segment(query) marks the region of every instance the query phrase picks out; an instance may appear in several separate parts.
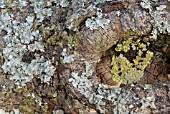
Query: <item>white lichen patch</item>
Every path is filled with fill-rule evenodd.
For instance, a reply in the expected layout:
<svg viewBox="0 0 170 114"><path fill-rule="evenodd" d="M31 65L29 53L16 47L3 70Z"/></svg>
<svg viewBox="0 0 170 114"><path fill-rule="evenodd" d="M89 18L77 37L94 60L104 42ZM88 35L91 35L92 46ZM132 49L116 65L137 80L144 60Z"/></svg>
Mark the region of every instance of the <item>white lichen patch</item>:
<svg viewBox="0 0 170 114"><path fill-rule="evenodd" d="M60 6L63 7L67 7L69 4L68 0L63 0L60 2Z"/></svg>
<svg viewBox="0 0 170 114"><path fill-rule="evenodd" d="M0 2L0 8L5 8L5 2L6 1L2 0Z"/></svg>
<svg viewBox="0 0 170 114"><path fill-rule="evenodd" d="M140 4L144 9L148 9L151 16L152 16L153 20L151 22L153 26L153 30L152 30L150 38L157 39L157 35L160 34L166 34L168 33L169 35L170 31L170 24L166 18L165 16L167 12L166 11L165 9L169 6L163 5L161 5L154 7L150 4L153 4L159 1L155 0L142 0L141 4Z"/></svg>
<svg viewBox="0 0 170 114"><path fill-rule="evenodd" d="M114 114L117 114L122 113L120 114L129 113L136 113L136 111L130 109L134 106L139 104L139 103L143 104L138 108L142 108L143 111L149 107L153 109L155 109L155 105L154 103L155 101L152 89L152 87L146 85L145 91L149 92L148 93L146 97L141 100L140 98L130 92L130 91L119 88L108 89L108 85L104 84L100 84L96 82L91 82L91 81L87 75L89 67L87 66L92 66L88 64L90 63L86 61L84 61L86 64L86 70L80 74L76 73L78 72L73 72L71 73L71 77L69 80L75 88L77 88L78 91L88 99L91 104L95 104L97 109L103 114L107 113L107 109L104 107L107 105L105 101L102 101L105 99L111 101L113 104L113 108L112 110ZM96 90L94 91L91 90Z"/></svg>
<svg viewBox="0 0 170 114"><path fill-rule="evenodd" d="M69 54L71 55L67 54L67 50L68 49L64 48L61 54L63 56L62 61L63 59L63 63L70 63L74 61L74 56L76 55L72 54Z"/></svg>
<svg viewBox="0 0 170 114"><path fill-rule="evenodd" d="M64 111L60 109L53 111L53 113L51 114L64 114Z"/></svg>
<svg viewBox="0 0 170 114"><path fill-rule="evenodd" d="M40 78L42 83L49 83L53 75L55 70L54 66L52 66L50 60L46 60L43 56L37 55L35 51L44 52L44 47L41 42L39 42L41 39L41 35L38 30L32 30L32 28L33 24L36 19L35 16L31 15L31 14L26 17L25 22L21 22L17 20L13 14L8 12L6 12L3 9L0 15L0 33L2 30L7 32L7 34L2 37L3 40L5 44L5 47L3 48L2 55L5 60L5 61L1 67L2 67L3 71L9 75L9 79L14 81L17 86L18 84L18 87L25 86L27 82L31 81L34 77ZM34 57L31 60L25 61L23 59L28 57L24 55L29 55L29 53L35 53ZM52 15L48 12L44 12L43 10L39 12L43 14L47 14L46 16ZM1 7L3 7L3 5L1 2ZM38 5L37 3L37 8L41 3ZM35 2L34 0L34 4L35 6ZM20 13L19 11L18 14Z"/></svg>
<svg viewBox="0 0 170 114"><path fill-rule="evenodd" d="M19 109L13 109L12 111L8 112L2 109L0 109L0 114L24 114L20 112Z"/></svg>
<svg viewBox="0 0 170 114"><path fill-rule="evenodd" d="M96 95L96 93L92 93L88 90L91 90L93 85L87 78L85 74L87 73L83 72L82 75L78 75L78 73L72 72L72 78L69 79L69 81L74 85L72 86L76 87L79 92L87 98L88 98L90 103L92 104L96 104L96 108L100 110L102 114L103 113L106 112L102 109L101 109L100 105L101 106L106 104L102 101L103 96L99 95Z"/></svg>
<svg viewBox="0 0 170 114"><path fill-rule="evenodd" d="M28 1L26 0L0 0L0 8L8 8L6 7L10 8L15 7L21 8L25 7L28 3Z"/></svg>
<svg viewBox="0 0 170 114"><path fill-rule="evenodd" d="M28 0L32 3L29 5L33 6L34 10L34 12L36 15L37 22L42 22L46 17L50 17L52 14L53 13L51 8L47 8L47 5L51 3L49 2L52 2L52 0L48 1L42 0ZM57 1L54 1L54 3L57 3Z"/></svg>
<svg viewBox="0 0 170 114"><path fill-rule="evenodd" d="M70 14L69 12L67 16L67 20L66 24L68 29L76 31L79 29L79 24L81 23L80 20L85 19L86 21L85 20L85 25L92 30L94 29L98 29L98 27L100 27L104 28L104 26L109 24L110 22L110 20L106 18L106 15L101 13L103 11L99 11L100 10L102 10L96 6L98 5L98 4L111 1L112 0L97 0L93 2L89 2L88 0L73 0L71 3L70 7L72 8L74 13L70 15ZM98 11L98 12L93 15L95 15L98 17L92 16L89 17L91 18L85 18L90 16L87 16L92 13L97 12L94 10L98 10ZM66 1L68 0L64 0L62 1ZM88 6L85 4L89 4Z"/></svg>
<svg viewBox="0 0 170 114"><path fill-rule="evenodd" d="M87 19L85 22L86 27L90 28L91 30L98 29L99 27L106 28L104 27L110 23L110 20L103 17L105 15L103 14L102 13L98 11L97 13L97 17L92 17Z"/></svg>

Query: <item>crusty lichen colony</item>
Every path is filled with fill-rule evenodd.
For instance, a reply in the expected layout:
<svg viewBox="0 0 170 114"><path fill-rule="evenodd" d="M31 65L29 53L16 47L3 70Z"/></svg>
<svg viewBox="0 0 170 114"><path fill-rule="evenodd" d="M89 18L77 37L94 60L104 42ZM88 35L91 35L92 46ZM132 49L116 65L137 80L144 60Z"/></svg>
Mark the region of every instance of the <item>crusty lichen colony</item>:
<svg viewBox="0 0 170 114"><path fill-rule="evenodd" d="M56 66L54 66L53 59L44 56L47 48L47 43L61 47L59 58L55 65L60 62L67 66L67 64L74 62L77 54L74 49L78 49L78 42L77 37L82 36L79 32L81 22L80 21L83 16L84 26L91 30L97 30L100 28L105 29L105 26L109 26L110 22L108 14L103 13L101 9L97 5L100 3L108 2L112 0L93 0L90 2L87 0L0 0L0 31L1 35L0 36L3 40L4 46L0 46L0 55L4 61L1 67L6 77L13 81L16 87L13 92L24 95L24 105L19 106L18 109L13 109L13 113L20 113L20 108L23 112L30 113L34 113L35 107L33 106L42 107L44 113L48 113L48 108L46 101L43 101L44 95L43 97L39 94L29 90L27 84L35 78L40 79L40 82L50 85L56 71ZM107 113L107 109L105 109L106 102L102 99L105 99L111 102L113 106L113 112L122 113L136 113L135 110L129 110L133 106L142 104L142 110L145 110L145 107L150 107L154 109L155 107L152 91L150 91L152 87L148 86L145 88L148 92L148 96L142 100L131 94L128 90L124 90L120 88L108 89L108 85L100 84L97 82L93 82L89 79L93 76L95 70L92 64L88 60L82 59L82 61L87 69L81 73L76 72L76 68L71 70L69 82L81 94L88 99L90 103L95 105L97 110L101 113ZM113 56L113 61L112 63L113 67L112 72L114 75L113 80L123 80L123 84L131 83L139 80L143 73L143 71L148 64L153 54L152 52L146 50L146 45L139 42L134 42L129 39L125 43L131 44L131 47L129 45L119 45L115 50L127 52L131 48L138 51L136 58L133 61L133 66L123 55ZM157 6L154 11L151 4L156 2L159 0L142 0L141 5L144 9L148 10L153 19L152 21L153 27L151 39L152 38L156 39L158 34L169 34L170 30L170 26L164 15L166 7L165 5ZM66 20L62 19L59 21L54 19L61 17L54 15L61 11L57 9L66 10L69 6L70 10L64 15ZM120 75L116 68L118 68L116 65L121 63L121 72L128 71L127 73ZM63 32L64 26L68 31L72 31L76 32L74 37L69 34L65 31ZM24 60L25 56L30 53L33 53L33 57L29 60ZM52 113L64 113L64 111L56 109ZM58 95L56 91L51 99L55 98ZM6 95L10 96L11 90L9 93L4 89ZM144 50L146 52L145 57L141 57ZM120 58L126 63L125 65L120 62ZM7 113L2 109L0 109L0 113ZM93 15L89 15L89 13L96 11ZM64 76L60 74L58 77L62 78ZM57 51L53 49L53 53L57 53ZM44 44L43 40L44 38L46 42ZM131 74L135 76L130 78ZM131 68L127 70L127 66ZM6 85L2 85L2 87L6 87ZM123 12L121 16L124 16ZM64 20L65 23L61 23Z"/></svg>
<svg viewBox="0 0 170 114"><path fill-rule="evenodd" d="M116 82L120 82L122 79L122 84L128 84L139 81L142 76L144 75L144 71L146 67L150 62L150 61L153 56L153 52L147 50L147 44L142 43L139 38L136 40L136 42L134 38L122 41L122 43L117 44L117 48L116 46L115 51L120 52L120 54L117 56L113 55L112 58L112 64L111 62L112 67L111 72L113 75L112 79ZM135 56L132 61L129 61L122 53L126 53L130 50L131 50L137 53L134 53ZM131 58L129 53L129 58Z"/></svg>
<svg viewBox="0 0 170 114"><path fill-rule="evenodd" d="M50 81L51 77L54 73L55 69L54 66L50 65L50 60L47 60L42 56L38 54L35 55L35 59L32 60L31 63L24 62L22 59L23 59L24 54L33 52L37 51L44 52L44 47L41 42L38 41L41 40L42 36L41 37L40 31L32 28L35 24L34 21L41 22L45 17L46 16L51 16L52 12L51 13L51 9L46 9L43 2L41 2L37 4L36 1L30 1L31 3L30 5L35 7L34 12L37 16L36 17L32 14L31 13L25 17L25 22L21 23L19 19L17 17L21 16L20 12L19 12L15 15L9 12L8 11L8 7L14 8L19 7L21 11L22 10L24 11L23 7L24 7L29 3L25 1L20 1L16 2L8 3L10 1L1 1L1 6L0 25L0 32L5 31L6 31L6 35L3 38L5 44L5 48L4 48L2 53L5 60L4 64L2 66L3 71L4 69L4 73L8 73L10 75L10 79L15 81L15 83L19 86L17 87L25 86L26 83L33 79L34 76L40 78L42 82L48 83ZM41 12L42 8L43 12Z"/></svg>

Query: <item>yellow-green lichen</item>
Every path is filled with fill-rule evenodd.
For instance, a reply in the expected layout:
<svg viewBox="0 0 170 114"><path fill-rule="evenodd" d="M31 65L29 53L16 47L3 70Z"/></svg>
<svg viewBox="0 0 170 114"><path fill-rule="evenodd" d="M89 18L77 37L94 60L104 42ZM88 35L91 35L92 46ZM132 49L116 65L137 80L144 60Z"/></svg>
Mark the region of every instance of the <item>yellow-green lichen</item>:
<svg viewBox="0 0 170 114"><path fill-rule="evenodd" d="M79 38L82 37L82 33L78 32L71 34L72 33L69 34L65 31L63 31L59 36L59 33L55 32L54 34L49 37L48 38L46 41L48 44L56 45L57 46L61 46L59 47L63 48L63 42L65 44L70 48L74 47L75 49L76 50L79 46ZM47 37L49 34L46 34ZM46 44L44 43L44 45L48 45Z"/></svg>
<svg viewBox="0 0 170 114"><path fill-rule="evenodd" d="M120 82L118 81L122 80L122 84L129 84L137 81L143 76L145 68L149 64L151 59L153 55L153 52L149 51L147 51L147 45L141 42L139 39L135 41L134 39L130 39L122 41L122 43L118 44L116 48L114 49L118 52L120 52L119 56L113 55L111 64L112 66L111 72L113 75L113 81ZM135 57L131 57L130 54L131 53L130 50L135 52ZM124 54L128 55L128 51L129 53L129 57L126 57L122 54ZM130 58L133 60L128 60L128 58Z"/></svg>

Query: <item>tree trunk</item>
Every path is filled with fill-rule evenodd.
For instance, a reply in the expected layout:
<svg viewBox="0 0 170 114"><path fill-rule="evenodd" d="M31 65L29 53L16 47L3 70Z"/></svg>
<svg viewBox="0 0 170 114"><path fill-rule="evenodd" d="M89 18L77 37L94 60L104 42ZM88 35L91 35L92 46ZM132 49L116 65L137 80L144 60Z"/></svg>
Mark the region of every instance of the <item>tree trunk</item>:
<svg viewBox="0 0 170 114"><path fill-rule="evenodd" d="M12 6L7 1L5 6L0 4L1 13L0 30L1 34L0 37L1 50L0 62L2 67L0 71L0 112L8 111L17 113L18 110L23 113L47 113L86 114L100 113L113 114L136 113L157 114L170 112L170 86L169 81L170 69L170 24L169 26L170 18L170 2L167 0L141 0L128 0L110 1L105 0L98 2L93 0L77 2L72 0L62 0L63 2L57 2L51 1L42 3L31 0L25 6L21 7L21 3L17 2L20 5ZM98 78L96 68L100 61L102 69L104 65L111 67L109 60L103 61L106 55L111 57L114 53L113 48L120 42L131 38L140 39L144 42L150 44L148 50L154 51L154 56L145 70L144 75L141 80L135 83L126 85L122 84L120 87L110 88L108 83L103 84L102 79ZM38 57L43 56L46 60L50 60L51 65L55 67L55 71L48 82L44 81L41 76L49 73L45 71L40 74L32 73L32 79L23 84L22 77L23 73L20 80L13 76L16 73L12 73L11 66L8 71L4 67L10 58L8 57L14 53L17 53L21 58L20 64L22 63L28 66ZM16 35L14 20L21 23L29 23L31 19L27 17L33 15L34 18L30 30L31 32L38 30L41 37L36 38L28 43L22 42L22 38ZM27 51L20 54L21 52L12 51L7 55L5 50L9 50L11 42L7 40L7 36L16 37L23 47L27 45ZM7 12L14 15L10 17L11 21L6 23L10 26L10 22L13 33L9 33L10 29L3 28ZM41 51L41 46L35 47L30 45L37 41L42 43L44 51ZM14 43L13 48L17 48L17 41L13 41ZM100 73L104 74L105 70L104 68ZM158 56L158 52L164 55ZM24 72L30 72L27 68ZM30 51L33 47L36 50ZM88 20L90 20L91 24L88 24ZM50 11L50 9L52 13L49 17ZM17 69L21 68L16 65ZM20 34L22 30L28 28L22 28ZM127 54L130 56L131 52ZM109 68L109 75L111 75ZM26 37L26 33L23 33Z"/></svg>

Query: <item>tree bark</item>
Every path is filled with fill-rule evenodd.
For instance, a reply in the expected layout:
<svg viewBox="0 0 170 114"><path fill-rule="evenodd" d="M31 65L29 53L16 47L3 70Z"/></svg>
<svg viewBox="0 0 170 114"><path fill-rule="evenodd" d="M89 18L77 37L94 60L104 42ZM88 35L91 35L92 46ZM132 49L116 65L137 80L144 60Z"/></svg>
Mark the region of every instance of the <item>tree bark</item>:
<svg viewBox="0 0 170 114"><path fill-rule="evenodd" d="M97 4L95 8L79 18L75 18L72 22L69 22L69 15L74 15L80 10L85 8L95 1L91 0L85 6L74 8L71 5L65 8L59 7L53 7L53 15L48 19L41 23L43 26L52 26L52 23L58 24L60 30L54 29L47 34L43 30L41 34L43 37L42 41L45 46L45 52L41 53L45 58L50 59L54 58L56 70L51 80L50 84L42 83L40 79L35 77L22 88L18 89L14 81L10 80L8 74L1 69L0 74L0 108L9 111L17 109L24 113L50 113L60 111L67 114L90 113L90 109L94 109L98 113L114 114L131 113L136 113L157 114L170 112L170 85L168 79L163 82L148 84L145 81L143 86L139 83L125 86L120 86L120 88L109 89L107 85L100 84L96 75L96 65L101 60L102 54L114 46L119 41L124 38L139 37L143 37L152 42L152 38L148 38L150 37L155 28L159 32L159 28L156 24L156 17L153 16L156 11L156 6L165 5L163 17L169 25L170 19L170 3L166 0L162 0L158 2L151 1L152 10L142 8L140 0L127 0L116 2L105 2ZM106 15L110 22L107 26L92 30L85 26L85 22L87 19L97 15L97 8L103 9L102 10ZM74 61L67 63L60 62L63 57L62 52L65 47L69 55L74 54ZM62 44L61 48L58 44L49 43L48 41L56 32L57 34L56 42L60 42ZM73 37L73 41L78 40L78 47L71 45L69 48L68 38ZM168 50L170 47L170 43L167 42L166 50L163 52L167 54L166 60L170 60ZM170 34L166 29L166 32L158 33L158 37L162 35L169 39ZM79 29L76 31L69 29L68 26L76 22L75 27ZM5 59L2 55L0 59L1 66L5 60ZM165 66L167 70L170 67L169 62ZM29 93L33 93L35 97L28 96ZM27 6L28 11L32 6ZM32 55L28 54L25 58L27 58ZM17 9L13 9L13 13L15 13ZM64 36L65 31L68 37ZM6 44L2 44L4 48ZM27 11L28 15L31 12ZM149 68L153 67L151 64ZM168 76L168 73L164 74ZM40 101L42 105L39 105ZM3 42L1 39L0 43ZM54 53L55 50L57 54ZM163 60L161 60L163 64Z"/></svg>

